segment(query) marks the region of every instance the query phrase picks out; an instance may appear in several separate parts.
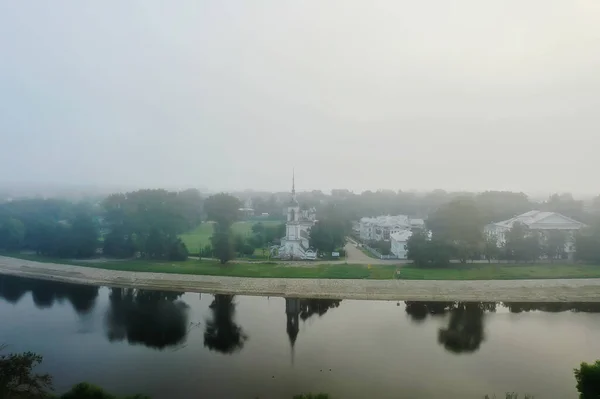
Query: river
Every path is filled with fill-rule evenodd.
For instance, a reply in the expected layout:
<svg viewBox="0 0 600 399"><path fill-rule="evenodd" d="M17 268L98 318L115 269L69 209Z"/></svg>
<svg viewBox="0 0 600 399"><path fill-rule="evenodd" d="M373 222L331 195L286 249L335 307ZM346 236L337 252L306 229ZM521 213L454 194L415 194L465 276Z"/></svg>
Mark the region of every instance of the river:
<svg viewBox="0 0 600 399"><path fill-rule="evenodd" d="M91 382L117 394L145 393L156 399L178 398L287 399L300 392L326 392L339 399L390 398L481 398L487 393L503 397L505 391L534 394L536 399L559 398L577 398L573 370L582 361L593 361L600 357L600 303L525 303L415 302L305 299L222 295L110 288L70 284L0 275L0 343L8 343L10 352L33 351L45 356L39 371L52 373L58 394L81 380Z"/></svg>

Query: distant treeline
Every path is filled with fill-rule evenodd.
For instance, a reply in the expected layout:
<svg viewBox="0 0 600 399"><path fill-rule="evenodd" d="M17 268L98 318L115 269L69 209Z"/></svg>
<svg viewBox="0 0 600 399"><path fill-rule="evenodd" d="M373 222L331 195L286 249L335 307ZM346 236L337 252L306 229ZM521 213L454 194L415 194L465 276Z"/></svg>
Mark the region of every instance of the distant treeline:
<svg viewBox="0 0 600 399"><path fill-rule="evenodd" d="M77 203L56 199L27 199L8 202L0 205L0 249L11 251L29 250L41 255L64 258L84 258L93 256L100 247L106 256L127 257L139 253L144 257L160 259L185 259L188 251L177 236L200 223L202 219L202 198L197 190L188 190L180 192L171 192L164 190L140 190L132 193L111 195L99 203Z"/></svg>
<svg viewBox="0 0 600 399"><path fill-rule="evenodd" d="M20 199L0 204L0 249L11 251L27 250L46 256L66 258L79 258L92 257L101 247L105 256L129 257L137 254L145 258L178 260L187 258L187 249L178 237L207 219L204 209L205 199L194 189L177 192L158 189L111 195L100 201L75 203L58 199ZM439 189L428 193L395 192L388 190L355 194L347 190L333 190L330 196L318 191L298 193L298 198L302 208L316 207L318 219L324 221L335 220L335 229L326 229L319 235L315 230L315 245L331 250L338 245L339 238L348 228L341 224L367 216L390 214L401 214L426 218L444 205L458 198L468 197L476 205L479 224L503 220L533 209L555 211L590 225L595 224L600 210L600 197L587 204L569 194L554 195L542 202L533 201L523 193L491 191L481 193L447 192ZM282 217L288 194L271 194L261 195L242 193L240 197L240 205L250 199L256 214L267 213L273 217ZM331 234L330 230L336 232L336 240L326 238ZM231 214L231 220L237 219L239 215ZM264 242L257 243L255 247L264 246Z"/></svg>

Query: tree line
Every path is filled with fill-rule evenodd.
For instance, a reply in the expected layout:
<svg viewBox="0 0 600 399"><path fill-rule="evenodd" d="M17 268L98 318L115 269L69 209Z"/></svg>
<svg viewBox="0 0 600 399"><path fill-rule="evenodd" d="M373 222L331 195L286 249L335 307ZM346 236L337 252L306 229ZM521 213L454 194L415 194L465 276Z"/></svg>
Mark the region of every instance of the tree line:
<svg viewBox="0 0 600 399"><path fill-rule="evenodd" d="M58 199L29 199L17 200L0 204L0 249L11 251L31 251L40 255L62 258L88 258L94 256L101 247L105 255L117 257L130 257L138 254L143 258L181 260L187 258L187 249L177 236L200 223L202 219L202 198L197 190L188 190L180 192L171 192L164 190L140 190L129 193L111 195L99 203L75 203Z"/></svg>
<svg viewBox="0 0 600 399"><path fill-rule="evenodd" d="M232 235L232 224L241 218L237 210L243 205L237 197L225 193L204 198L194 189L177 192L162 190L141 190L110 195L100 202L75 203L58 199L23 199L0 204L0 250L15 251L30 251L42 255L61 258L90 258L101 250L105 256L122 258L137 256L149 259L183 260L187 258L188 250L178 236L207 220L214 220L212 242L200 250L200 256L218 258L223 264L237 256L251 255L259 247L265 251L285 234L283 224L276 227L257 224L250 237ZM482 235L479 229L487 223L506 219L532 209L555 211L595 227L600 207L600 198L587 205L568 194L554 195L542 202L534 202L524 194L511 192L454 193L437 190L427 193L414 193L386 190L356 194L346 190L332 190L331 196L315 191L297 194L302 208L317 206L318 221L312 229L310 245L322 252L333 252L343 247L345 237L350 231L349 221L382 214L405 214L415 217L428 217L428 228L435 233L432 237L415 235L410 253L422 263L437 263L449 257L463 260L484 258L525 260L532 259L538 254L560 258L559 244L560 237L548 237L548 248L535 248L532 240L519 239L522 233L515 231L504 250L491 245L491 239ZM589 228L577 238L578 259L596 262L600 261L600 229ZM256 207L281 215L284 206L274 193L265 199L253 198ZM379 248L385 253L388 248Z"/></svg>
<svg viewBox="0 0 600 399"><path fill-rule="evenodd" d="M567 249L574 253L578 260L596 263L600 262L600 224L597 218L590 215L581 221L590 225L572 236L568 233L556 230L543 232L529 229L526 225L516 222L500 241L497 236L484 233L484 226L489 223L489 212L476 199L469 197L459 197L441 206L429 215L426 221L426 230L415 230L406 245L407 257L422 266L445 266L453 259L463 262L480 259L532 262L542 257L551 261L565 259L567 255ZM568 208L568 204L572 202L570 198L566 199L567 204L562 204L560 198L553 199L554 209Z"/></svg>

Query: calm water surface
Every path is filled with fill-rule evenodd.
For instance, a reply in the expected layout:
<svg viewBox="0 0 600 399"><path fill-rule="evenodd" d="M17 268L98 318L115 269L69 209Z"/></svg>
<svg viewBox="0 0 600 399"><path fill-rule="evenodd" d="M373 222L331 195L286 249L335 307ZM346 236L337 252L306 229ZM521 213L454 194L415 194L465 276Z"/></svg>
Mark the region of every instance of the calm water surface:
<svg viewBox="0 0 600 399"><path fill-rule="evenodd" d="M572 369L582 361L595 361L600 355L600 304L557 304L359 301L349 300L315 300L181 293L86 286L0 276L0 342L10 343L10 351L34 351L45 356L41 369L54 375L56 390L60 393L79 381L90 381L118 394L145 393L156 399L169 398L288 398L300 392L327 392L340 399L390 398L481 398L485 393L524 392L535 394L537 398L576 398Z"/></svg>

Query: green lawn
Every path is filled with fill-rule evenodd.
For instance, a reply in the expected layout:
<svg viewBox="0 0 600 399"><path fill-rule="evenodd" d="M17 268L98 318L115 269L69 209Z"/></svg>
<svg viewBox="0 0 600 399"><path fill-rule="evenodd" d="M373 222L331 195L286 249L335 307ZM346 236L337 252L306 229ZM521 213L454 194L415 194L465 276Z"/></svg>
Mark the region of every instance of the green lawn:
<svg viewBox="0 0 600 399"><path fill-rule="evenodd" d="M198 227L191 231L180 235L180 237L185 244L190 253L198 253L201 246L203 247L208 244L210 244L210 238L213 233L213 222L207 222L199 225ZM246 236L251 234L251 229L253 224L258 223L257 221L238 221L233 224L232 229L234 234L239 234ZM284 223L281 221L261 221L266 226L275 226Z"/></svg>
<svg viewBox="0 0 600 399"><path fill-rule="evenodd" d="M568 278L600 278L600 265L564 264L545 264L453 264L446 268L422 268L411 266L401 266L398 278L410 280L499 280L522 279L545 279Z"/></svg>
<svg viewBox="0 0 600 399"><path fill-rule="evenodd" d="M231 262L225 265L220 265L217 261L205 260L190 260L179 262L136 260L119 260L99 262L73 261L46 258L33 255L13 254L5 254L8 256L35 261L69 264L103 269L140 272L150 272L241 277L284 278L321 278L358 279L393 279L396 268L394 265L374 266L346 264L336 264L330 265L310 264L299 266L290 266L285 264L267 263L239 263Z"/></svg>

